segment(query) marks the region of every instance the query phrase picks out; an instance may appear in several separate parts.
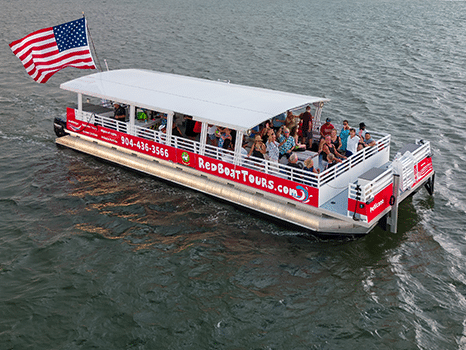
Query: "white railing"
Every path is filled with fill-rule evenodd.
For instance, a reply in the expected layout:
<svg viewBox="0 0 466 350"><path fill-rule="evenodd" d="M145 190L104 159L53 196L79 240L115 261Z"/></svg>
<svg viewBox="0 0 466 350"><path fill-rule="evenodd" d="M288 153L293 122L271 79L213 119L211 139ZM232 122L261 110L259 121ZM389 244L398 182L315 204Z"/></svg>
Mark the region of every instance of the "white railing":
<svg viewBox="0 0 466 350"><path fill-rule="evenodd" d="M362 186L355 183L348 184L348 198L358 200L362 202L367 202L374 198L377 194L393 182L393 169L389 168L384 172L374 179L366 184ZM360 190L356 189L359 185Z"/></svg>
<svg viewBox="0 0 466 350"><path fill-rule="evenodd" d="M377 154L384 150L388 155L390 144L390 135L385 135L378 141L376 146L363 149L342 162L318 174L268 160L249 156L241 155L240 159L235 160L235 154L233 151L206 144L202 146L199 141L195 141L185 138L172 135L170 141L171 146L191 152L245 167L269 174L275 176L287 179L314 187L321 188L328 184L326 190L327 194L323 197L323 201L334 196L347 188L346 184L351 180L355 181L357 175L361 174L361 169L373 167L375 163L380 165L381 161L374 162L374 158L379 158ZM131 129L129 123L115 120L115 119L82 111L83 113L79 119L90 124L98 125L126 133L149 140L160 143L167 144L167 137L165 133L147 128L134 125ZM319 199L319 205L324 203ZM338 181L338 186L334 186Z"/></svg>
<svg viewBox="0 0 466 350"><path fill-rule="evenodd" d="M126 122L119 121L114 119L97 115L88 113L87 117L91 119L90 124L98 125L104 127L119 131L119 132L126 133L128 132L128 126ZM87 121L86 118L83 111L83 121Z"/></svg>
<svg viewBox="0 0 466 350"><path fill-rule="evenodd" d="M390 135L386 135L379 140L376 145L372 147L366 147L349 157L345 160L324 171L320 174L319 191L319 206L325 203L348 188L348 184L353 182L365 171L374 167L379 167L388 162L390 154Z"/></svg>
<svg viewBox="0 0 466 350"><path fill-rule="evenodd" d="M397 155L393 161L392 165L394 170L400 177L400 191L403 192L412 188L412 186L417 182L416 175L416 169L415 168L420 161L430 156L431 154L430 142L424 142L421 146L412 152L407 151L402 155Z"/></svg>
<svg viewBox="0 0 466 350"><path fill-rule="evenodd" d="M413 156L415 159L416 163L420 162L423 159L427 157L431 156L431 151L430 142L428 141L421 141L423 142L421 146L413 152L412 151Z"/></svg>
<svg viewBox="0 0 466 350"><path fill-rule="evenodd" d="M352 199L362 203L370 203L378 193L379 193L393 182L393 169L389 168L381 174L371 181L361 186L360 184L354 183L350 183L348 186L348 199ZM349 217L353 215L355 209L348 208L347 215ZM360 215L360 220L368 223L368 218L364 215Z"/></svg>
<svg viewBox="0 0 466 350"><path fill-rule="evenodd" d="M376 146L370 147L366 147L349 157L341 163L339 163L332 167L324 171L320 175L320 184L323 185L335 179L339 176L344 172L357 166L361 164L365 167L365 164L369 159L371 157L385 149L389 149L390 143L390 135L385 135L379 140L377 142Z"/></svg>

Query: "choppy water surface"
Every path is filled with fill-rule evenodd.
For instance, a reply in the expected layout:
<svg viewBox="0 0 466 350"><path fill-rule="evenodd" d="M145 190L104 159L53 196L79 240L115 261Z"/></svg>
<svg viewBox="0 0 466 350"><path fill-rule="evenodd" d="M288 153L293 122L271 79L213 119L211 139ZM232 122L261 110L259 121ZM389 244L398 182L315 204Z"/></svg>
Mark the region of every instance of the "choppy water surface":
<svg viewBox="0 0 466 350"><path fill-rule="evenodd" d="M466 1L298 1L290 3L277 1L218 2L206 0L83 2L49 0L38 2L20 0L3 3L1 12L0 151L0 349L356 349L466 349L466 334L465 149L465 121ZM297 237L297 232L198 193L116 167L55 145L52 124L53 117L64 115L66 106L75 102L75 96L59 89L60 83L87 73L70 68L58 73L44 86L34 83L6 45L34 30L79 18L85 10L101 64L105 58L111 68L146 68L211 79L228 79L233 82L331 98L323 113L338 123L347 118L353 126L364 120L369 129L392 132L393 150L419 137L432 141L437 190L431 199L423 190L401 205L398 235L376 230L361 240L324 242L312 237Z"/></svg>

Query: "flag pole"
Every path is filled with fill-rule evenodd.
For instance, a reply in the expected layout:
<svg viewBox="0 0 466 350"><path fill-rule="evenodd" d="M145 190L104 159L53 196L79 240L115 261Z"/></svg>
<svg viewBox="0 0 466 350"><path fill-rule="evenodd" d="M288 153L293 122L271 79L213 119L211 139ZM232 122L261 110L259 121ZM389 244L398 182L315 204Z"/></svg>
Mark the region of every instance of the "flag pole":
<svg viewBox="0 0 466 350"><path fill-rule="evenodd" d="M92 45L93 50L95 54L95 58L96 57L100 72L104 71L103 70L99 59L97 53L92 37L89 27L87 23L87 21L85 21L87 30L89 34L89 38ZM82 12L83 18L85 18L85 16L84 11Z"/></svg>

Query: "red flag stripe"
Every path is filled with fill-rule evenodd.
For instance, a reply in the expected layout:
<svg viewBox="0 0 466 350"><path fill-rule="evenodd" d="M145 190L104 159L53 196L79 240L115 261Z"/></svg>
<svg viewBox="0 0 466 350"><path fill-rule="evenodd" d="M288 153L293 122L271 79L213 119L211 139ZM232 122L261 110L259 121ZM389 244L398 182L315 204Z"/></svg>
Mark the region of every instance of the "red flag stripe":
<svg viewBox="0 0 466 350"><path fill-rule="evenodd" d="M87 36L84 19L80 19L60 26L41 29L13 42L9 45L14 54L20 59L27 72L32 78L38 82L44 83L57 71L66 67L73 67L81 69L96 69L89 47L86 43L87 39L82 40L83 33ZM54 34L54 28L63 35L59 37L60 45L65 50L60 53L57 44L57 39ZM76 29L69 34L65 29L70 25ZM75 41L78 37L81 43ZM85 46L78 46L80 44Z"/></svg>

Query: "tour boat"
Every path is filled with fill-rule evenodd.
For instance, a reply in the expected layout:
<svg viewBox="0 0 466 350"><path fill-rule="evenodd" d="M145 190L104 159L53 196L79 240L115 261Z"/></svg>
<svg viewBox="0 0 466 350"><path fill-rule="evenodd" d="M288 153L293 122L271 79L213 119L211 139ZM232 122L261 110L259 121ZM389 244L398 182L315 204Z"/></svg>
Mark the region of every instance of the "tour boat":
<svg viewBox="0 0 466 350"><path fill-rule="evenodd" d="M390 135L370 130L377 145L366 147L334 166L317 173L302 170L302 160L312 158L316 167L323 163L316 149L297 150L299 168L282 161L276 162L268 157L258 158L247 154L258 126L289 111L296 114L311 105L313 118L312 138L319 143L322 109L328 99L198 78L138 69L123 69L90 74L61 84L62 89L77 93L77 105L66 109L66 121L56 117L54 124L58 144L207 194L298 227L303 231L325 236L355 236L368 234L380 221L392 232L397 232L398 204L423 186L432 194L435 175L432 164L430 142L421 140L406 145L390 160ZM208 129L212 126L231 129L234 141L228 149L211 144ZM126 106L127 118L122 120L115 119L112 103ZM172 132L180 126L190 130L189 135ZM192 123L199 129L193 133Z"/></svg>

